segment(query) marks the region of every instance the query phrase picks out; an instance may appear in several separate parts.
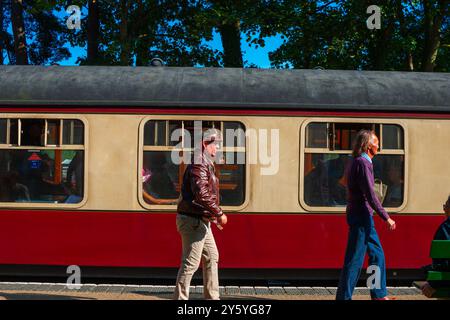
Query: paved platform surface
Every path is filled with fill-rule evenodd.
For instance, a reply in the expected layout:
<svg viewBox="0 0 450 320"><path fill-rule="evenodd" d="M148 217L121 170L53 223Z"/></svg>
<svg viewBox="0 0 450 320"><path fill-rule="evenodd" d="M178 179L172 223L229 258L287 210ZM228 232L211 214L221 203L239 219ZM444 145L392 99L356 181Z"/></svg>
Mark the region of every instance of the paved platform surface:
<svg viewBox="0 0 450 320"><path fill-rule="evenodd" d="M174 286L142 285L82 284L78 289L63 283L6 282L0 282L0 300L167 300L172 298ZM237 299L241 300L334 300L336 287L298 287L230 286L220 287L221 300ZM388 287L388 295L399 300L428 300L416 287ZM370 300L368 288L355 288L354 300ZM203 286L192 286L191 291L191 299L202 299Z"/></svg>

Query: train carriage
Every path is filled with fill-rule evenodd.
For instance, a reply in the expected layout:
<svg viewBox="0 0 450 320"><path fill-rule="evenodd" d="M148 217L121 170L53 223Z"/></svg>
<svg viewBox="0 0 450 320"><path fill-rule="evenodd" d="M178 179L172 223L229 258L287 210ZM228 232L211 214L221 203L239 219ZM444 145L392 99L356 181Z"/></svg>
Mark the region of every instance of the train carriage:
<svg viewBox="0 0 450 320"><path fill-rule="evenodd" d="M175 277L179 261L181 242L175 228L176 203L186 162L175 163L171 155L178 154L183 159L193 151L193 134L196 124L233 133L224 140L223 155L225 163L217 164L220 181L221 202L230 219L224 231L214 230L220 253L221 276L235 278L288 279L336 278L343 261L347 236L344 169L349 157L353 136L362 128L374 129L380 137L381 150L373 165L384 205L397 223L397 230L389 233L379 218L375 219L386 255L389 278L407 277L429 262L429 248L434 232L442 220L441 205L450 193L449 143L450 139L450 74L435 73L383 72L313 70L281 70L151 67L76 67L0 66L0 274L64 274L66 266L77 265L88 275L115 276ZM177 129L182 133L173 139Z"/></svg>

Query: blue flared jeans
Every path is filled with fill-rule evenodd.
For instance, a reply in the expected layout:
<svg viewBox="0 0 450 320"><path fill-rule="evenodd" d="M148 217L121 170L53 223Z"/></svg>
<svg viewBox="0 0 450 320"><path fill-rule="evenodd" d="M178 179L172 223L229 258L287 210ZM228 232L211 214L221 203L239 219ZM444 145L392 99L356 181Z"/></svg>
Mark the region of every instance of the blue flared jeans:
<svg viewBox="0 0 450 320"><path fill-rule="evenodd" d="M386 282L386 270L384 253L379 238L374 225L373 217L369 216L361 219L348 219L349 225L348 241L345 256L344 265L341 273L337 292L336 296L336 300L351 300L354 289L358 281L367 251L369 258L369 267L374 265L379 267L380 275L379 287L370 290L370 294L372 298L382 298L387 295Z"/></svg>

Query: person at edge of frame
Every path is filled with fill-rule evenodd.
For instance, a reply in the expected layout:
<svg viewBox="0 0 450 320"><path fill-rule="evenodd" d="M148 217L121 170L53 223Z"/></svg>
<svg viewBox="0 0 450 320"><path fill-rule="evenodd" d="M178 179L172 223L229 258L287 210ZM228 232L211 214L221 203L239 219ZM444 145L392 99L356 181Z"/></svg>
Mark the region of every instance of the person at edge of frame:
<svg viewBox="0 0 450 320"><path fill-rule="evenodd" d="M370 290L371 300L391 300L387 297L385 257L374 223L373 216L373 210L387 223L389 230L396 230L396 224L382 206L374 190L374 176L372 160L379 150L379 141L374 131L366 130L360 130L356 136L351 160L346 170L348 194L346 211L349 228L348 239L343 268L341 272L338 288L336 295L336 300L351 300L356 285L362 268L366 251L369 257L369 265L374 265L378 267L380 272L379 287L375 286Z"/></svg>
<svg viewBox="0 0 450 320"><path fill-rule="evenodd" d="M204 291L205 300L220 300L219 292L218 269L219 254L211 228L211 222L215 223L220 230L227 222L227 217L219 206L219 181L215 174L214 161L222 140L220 132L214 129L210 129L203 133L202 152L194 152L193 162L187 166L183 178L180 197L177 208L176 226L182 240L182 253L181 264L177 276L174 299L179 300L188 300L191 280L202 260Z"/></svg>
<svg viewBox="0 0 450 320"><path fill-rule="evenodd" d="M445 219L438 228L435 233L433 240L450 240L450 194L446 202L443 206L444 216L445 214ZM450 287L450 281L430 281L426 282L421 288L422 292L426 297L431 298L435 294L436 290L442 287ZM450 259L440 258L436 259L436 258L432 260L432 264L424 267L424 271L442 271L446 272L450 271Z"/></svg>

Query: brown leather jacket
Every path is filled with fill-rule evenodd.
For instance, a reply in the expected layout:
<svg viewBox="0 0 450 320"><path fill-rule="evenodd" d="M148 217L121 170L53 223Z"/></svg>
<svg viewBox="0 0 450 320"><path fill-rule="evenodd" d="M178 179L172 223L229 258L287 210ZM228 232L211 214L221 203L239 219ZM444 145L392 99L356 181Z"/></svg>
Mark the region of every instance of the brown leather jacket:
<svg viewBox="0 0 450 320"><path fill-rule="evenodd" d="M219 181L215 174L215 170L212 161L201 155L200 160L187 166L183 178L180 198L177 209L178 212L186 213L186 214L203 216L208 218L221 216L223 213L219 205Z"/></svg>

